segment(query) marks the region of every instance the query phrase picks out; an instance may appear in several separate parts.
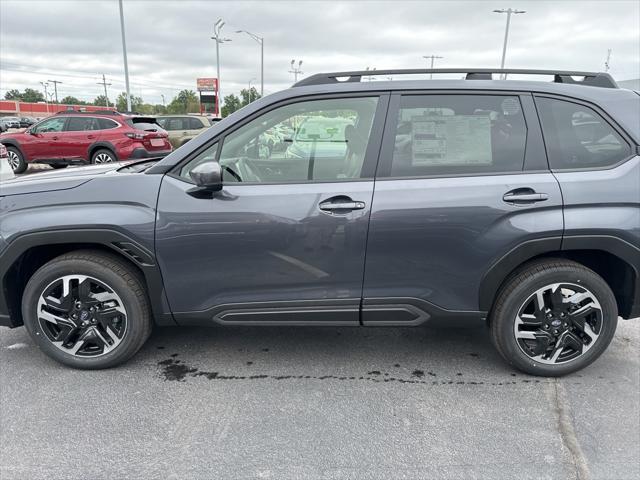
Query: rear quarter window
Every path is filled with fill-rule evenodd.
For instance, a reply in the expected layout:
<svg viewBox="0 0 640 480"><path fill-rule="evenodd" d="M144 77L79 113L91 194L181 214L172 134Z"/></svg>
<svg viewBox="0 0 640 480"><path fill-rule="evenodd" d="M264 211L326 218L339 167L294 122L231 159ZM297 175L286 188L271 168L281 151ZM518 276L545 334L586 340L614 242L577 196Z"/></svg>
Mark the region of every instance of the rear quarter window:
<svg viewBox="0 0 640 480"><path fill-rule="evenodd" d="M623 161L631 156L631 146L616 130L612 125L593 109L584 105L554 98L544 97L536 97L536 103L540 117L550 165L552 170L595 168L600 168L612 166Z"/></svg>

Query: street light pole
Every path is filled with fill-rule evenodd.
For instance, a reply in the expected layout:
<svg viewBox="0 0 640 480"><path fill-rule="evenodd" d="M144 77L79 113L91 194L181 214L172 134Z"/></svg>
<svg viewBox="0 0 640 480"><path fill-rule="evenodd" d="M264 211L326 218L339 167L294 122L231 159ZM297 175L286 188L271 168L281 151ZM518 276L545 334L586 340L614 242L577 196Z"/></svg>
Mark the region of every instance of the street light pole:
<svg viewBox="0 0 640 480"><path fill-rule="evenodd" d="M126 96L127 106L127 111L131 113L131 101L130 90L129 77L127 55L126 45L125 28L124 21L123 4L122 0L119 0L119 7L121 30L122 44L125 75Z"/></svg>
<svg viewBox="0 0 640 480"><path fill-rule="evenodd" d="M432 71L434 67L434 63L435 59L441 59L445 57L435 55L431 55L429 56L423 56L423 58L428 59L426 60L430 59L430 68ZM430 77L431 80L433 78L433 74L431 72Z"/></svg>
<svg viewBox="0 0 640 480"><path fill-rule="evenodd" d="M220 115L221 106L222 100L221 90L220 67L219 44L232 40L221 36L222 29L225 23L220 17L214 25L214 34L211 38L216 42L216 70L218 90L217 93L217 114Z"/></svg>
<svg viewBox="0 0 640 480"><path fill-rule="evenodd" d="M509 8L510 9L497 9L492 11L495 13L506 13L507 15L506 25L501 63L501 69L504 69L505 64L506 52L507 47L511 15L514 14L522 14L526 13L526 11ZM506 79L506 74L503 74L501 78Z"/></svg>
<svg viewBox="0 0 640 480"><path fill-rule="evenodd" d="M261 50L261 88L260 93L262 98L264 95L264 38L245 30L237 30L236 33L245 33L258 43L260 44Z"/></svg>
<svg viewBox="0 0 640 480"><path fill-rule="evenodd" d="M288 72L294 74L294 83L297 83L299 74L302 75L303 73L301 69L302 61L302 60L299 61L297 67L293 64L295 64L295 60L294 58L291 62L291 70Z"/></svg>

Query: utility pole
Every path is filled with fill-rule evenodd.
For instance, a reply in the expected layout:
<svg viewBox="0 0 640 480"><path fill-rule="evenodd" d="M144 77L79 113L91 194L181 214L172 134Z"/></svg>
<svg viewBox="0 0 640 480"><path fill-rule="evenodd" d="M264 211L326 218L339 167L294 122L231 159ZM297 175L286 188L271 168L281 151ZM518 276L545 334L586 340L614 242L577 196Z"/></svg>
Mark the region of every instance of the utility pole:
<svg viewBox="0 0 640 480"><path fill-rule="evenodd" d="M47 113L49 113L49 109L48 94L47 89L48 87L48 83L46 82L42 82L41 80L40 84L43 86L45 93L45 100Z"/></svg>
<svg viewBox="0 0 640 480"><path fill-rule="evenodd" d="M216 114L220 116L220 111L223 98L221 94L220 64L219 45L225 42L231 41L231 39L222 37L222 29L226 22L219 18L214 25L214 34L211 38L216 42L216 60L217 82L218 87L217 96L217 102L218 106Z"/></svg>
<svg viewBox="0 0 640 480"><path fill-rule="evenodd" d="M260 94L262 98L264 95L264 38L252 33L245 30L239 30L235 33L245 33L258 43L260 44L261 50L261 87Z"/></svg>
<svg viewBox="0 0 640 480"><path fill-rule="evenodd" d="M162 102L163 107L166 106L165 99L165 95L163 94L161 94Z"/></svg>
<svg viewBox="0 0 640 480"><path fill-rule="evenodd" d="M523 14L527 11L508 8L510 9L497 9L492 11L495 13L506 13L507 15L506 25L501 63L501 69L504 69L505 65L506 52L508 40L509 31L511 15L514 14ZM503 74L501 79L506 79L507 75Z"/></svg>
<svg viewBox="0 0 640 480"><path fill-rule="evenodd" d="M107 86L113 85L111 83L107 83L105 77L104 73L102 76L102 82L97 82L98 85L103 85L104 87L104 91L106 106L109 107L110 107L109 101L108 99Z"/></svg>
<svg viewBox="0 0 640 480"><path fill-rule="evenodd" d="M123 7L123 1L119 0L119 8L122 40L123 54L124 65L125 75L126 97L127 105L127 111L131 112L131 101L130 90L129 77L127 55L126 44L125 29Z"/></svg>
<svg viewBox="0 0 640 480"><path fill-rule="evenodd" d="M366 70L367 71L375 72L376 68L377 67L373 67L371 70L367 65ZM371 75L370 75L367 77L368 81L373 81L374 77Z"/></svg>
<svg viewBox="0 0 640 480"><path fill-rule="evenodd" d="M291 62L290 66L291 70L289 70L289 73L293 73L294 75L294 83L297 83L298 79L298 75L302 75L304 74L301 69L302 61L302 60L299 61L297 66L293 65L295 64L295 60L294 58Z"/></svg>
<svg viewBox="0 0 640 480"><path fill-rule="evenodd" d="M607 56L605 62L605 72L608 72L610 68L610 61L612 50L613 49L608 49Z"/></svg>
<svg viewBox="0 0 640 480"><path fill-rule="evenodd" d="M430 58L430 69L433 70L434 68L434 63L436 59L442 59L445 57L435 55L431 55L429 56L423 56L423 58L429 60ZM430 74L430 79L434 78L433 77L433 73Z"/></svg>
<svg viewBox="0 0 640 480"><path fill-rule="evenodd" d="M54 84L55 98L56 105L58 102L57 85L59 83L63 83L63 82L55 80L48 80L48 82L50 82Z"/></svg>

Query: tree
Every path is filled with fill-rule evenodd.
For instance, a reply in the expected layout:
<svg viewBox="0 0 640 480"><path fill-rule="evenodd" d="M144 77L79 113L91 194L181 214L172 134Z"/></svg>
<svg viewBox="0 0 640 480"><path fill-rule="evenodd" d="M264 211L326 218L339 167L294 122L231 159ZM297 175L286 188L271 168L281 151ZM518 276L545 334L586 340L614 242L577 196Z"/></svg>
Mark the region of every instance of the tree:
<svg viewBox="0 0 640 480"><path fill-rule="evenodd" d="M22 99L22 95L20 91L17 89L12 89L8 91L7 91L5 95L5 99L8 100L20 101Z"/></svg>
<svg viewBox="0 0 640 480"><path fill-rule="evenodd" d="M196 93L191 90L181 90L178 94L171 102L168 106L167 109L169 113L178 114L183 114L191 112L197 112L200 110L199 99Z"/></svg>
<svg viewBox="0 0 640 480"><path fill-rule="evenodd" d="M116 107L118 111L127 111L127 107L126 92L122 92L116 99ZM131 95L131 111L135 112L140 110L144 102L142 98Z"/></svg>
<svg viewBox="0 0 640 480"><path fill-rule="evenodd" d="M84 105L87 103L84 101L80 100L77 98L73 96L65 96L60 102L61 104L74 105Z"/></svg>
<svg viewBox="0 0 640 480"><path fill-rule="evenodd" d="M238 110L243 106L242 102L239 97L238 97L233 94L229 94L224 99L224 104L221 109L221 114L223 118Z"/></svg>
<svg viewBox="0 0 640 480"><path fill-rule="evenodd" d="M45 98L43 94L39 91L29 88L25 88L25 89L22 95L22 102L32 102L34 103L39 102L44 102Z"/></svg>
<svg viewBox="0 0 640 480"><path fill-rule="evenodd" d="M251 87L251 90L246 89L242 89L240 93L242 100L242 106L245 106L254 101L260 98L261 96L258 92L255 87Z"/></svg>
<svg viewBox="0 0 640 480"><path fill-rule="evenodd" d="M112 106L112 102L104 95L99 95L94 99L93 104L93 105L98 106Z"/></svg>

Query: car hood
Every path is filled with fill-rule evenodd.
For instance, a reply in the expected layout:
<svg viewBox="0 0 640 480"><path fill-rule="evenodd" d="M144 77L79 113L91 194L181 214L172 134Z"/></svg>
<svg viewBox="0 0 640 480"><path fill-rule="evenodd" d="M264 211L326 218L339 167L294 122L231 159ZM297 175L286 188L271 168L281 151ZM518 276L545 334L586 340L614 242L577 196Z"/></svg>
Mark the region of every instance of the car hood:
<svg viewBox="0 0 640 480"><path fill-rule="evenodd" d="M22 176L0 182L0 196L5 196L59 190L74 188L98 176L113 172L122 167L123 163L113 163L115 164L95 165L83 167L69 167L64 169L49 171Z"/></svg>

